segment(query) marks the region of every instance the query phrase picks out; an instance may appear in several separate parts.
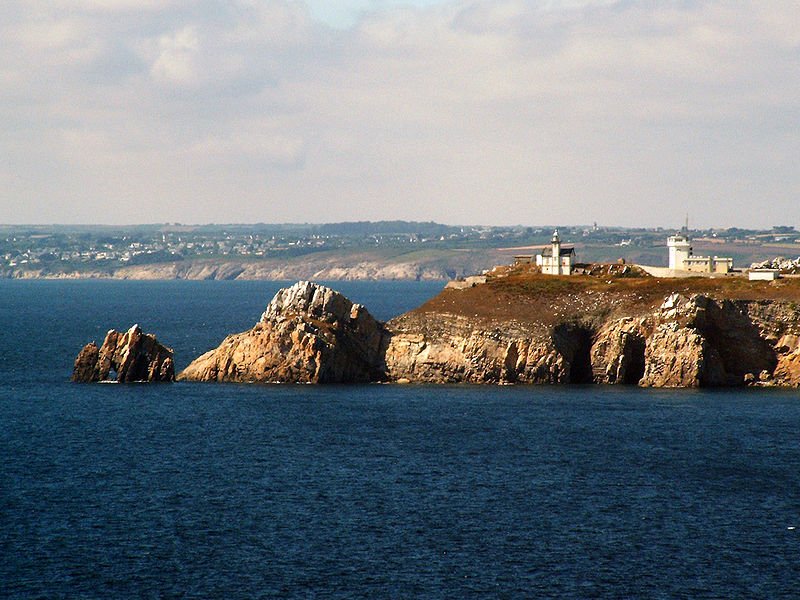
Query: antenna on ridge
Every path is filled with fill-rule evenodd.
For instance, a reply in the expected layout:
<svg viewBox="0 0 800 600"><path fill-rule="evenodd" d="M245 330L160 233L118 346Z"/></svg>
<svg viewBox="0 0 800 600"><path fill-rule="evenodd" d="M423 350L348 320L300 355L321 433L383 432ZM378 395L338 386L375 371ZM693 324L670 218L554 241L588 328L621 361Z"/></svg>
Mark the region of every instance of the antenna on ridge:
<svg viewBox="0 0 800 600"><path fill-rule="evenodd" d="M688 233L689 227L689 214L687 210L686 216L685 223L683 231L686 233Z"/></svg>

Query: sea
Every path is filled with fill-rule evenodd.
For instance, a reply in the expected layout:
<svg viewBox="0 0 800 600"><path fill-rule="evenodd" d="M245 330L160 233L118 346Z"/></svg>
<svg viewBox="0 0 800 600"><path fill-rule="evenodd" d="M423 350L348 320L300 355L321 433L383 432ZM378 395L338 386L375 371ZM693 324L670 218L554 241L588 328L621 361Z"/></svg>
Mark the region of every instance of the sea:
<svg viewBox="0 0 800 600"><path fill-rule="evenodd" d="M232 333L252 327L281 282L0 281L0 598L37 598L796 598L800 597L800 393L796 390L667 390L591 386L263 385L190 383L81 385L69 383L73 360L84 344L136 323L174 349L178 369ZM383 320L402 313L439 292L443 282L338 282L331 284Z"/></svg>

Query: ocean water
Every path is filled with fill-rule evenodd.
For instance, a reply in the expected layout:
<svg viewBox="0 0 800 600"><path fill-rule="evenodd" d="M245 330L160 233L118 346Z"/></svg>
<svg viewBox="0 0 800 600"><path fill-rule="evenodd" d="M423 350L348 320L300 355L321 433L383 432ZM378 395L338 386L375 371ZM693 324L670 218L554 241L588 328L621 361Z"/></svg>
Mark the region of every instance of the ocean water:
<svg viewBox="0 0 800 600"><path fill-rule="evenodd" d="M0 281L0 598L796 598L800 596L800 395L794 390L659 391L612 387L310 386L180 384L176 385L70 385L71 362L83 344L136 322L174 348L179 368L232 332L250 328L280 284L231 282ZM442 286L428 283L336 283L337 287L384 319L419 304Z"/></svg>

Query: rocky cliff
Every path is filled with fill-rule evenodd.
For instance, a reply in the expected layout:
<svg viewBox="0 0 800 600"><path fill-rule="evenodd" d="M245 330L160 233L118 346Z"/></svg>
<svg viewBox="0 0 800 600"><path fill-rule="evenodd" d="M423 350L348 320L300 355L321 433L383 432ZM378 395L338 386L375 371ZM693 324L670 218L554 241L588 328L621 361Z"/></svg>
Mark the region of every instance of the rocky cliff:
<svg viewBox="0 0 800 600"><path fill-rule="evenodd" d="M382 354L383 340L386 332L382 324L376 321L362 305L356 304L329 288L307 282L300 282L289 288L279 291L267 307L260 320L251 330L227 337L220 346L195 360L180 374L179 379L201 381L332 383L341 382L368 382L383 379Z"/></svg>
<svg viewBox="0 0 800 600"><path fill-rule="evenodd" d="M781 282L769 289L761 282L674 281L645 278L634 280L511 274L468 289L448 289L418 309L380 325L364 309L328 288L305 282L279 292L253 330L228 337L220 347L195 360L180 377L193 380L330 382L369 381L476 383L573 383L634 384L657 387L689 387L731 385L800 385L800 311L793 298L800 295L797 284Z"/></svg>
<svg viewBox="0 0 800 600"><path fill-rule="evenodd" d="M92 342L84 347L75 360L72 381L82 383L96 382L114 380L123 383L146 381L151 382L167 382L175 380L173 351L159 343L153 335L143 333L139 325L134 325L125 333L109 330L101 347Z"/></svg>

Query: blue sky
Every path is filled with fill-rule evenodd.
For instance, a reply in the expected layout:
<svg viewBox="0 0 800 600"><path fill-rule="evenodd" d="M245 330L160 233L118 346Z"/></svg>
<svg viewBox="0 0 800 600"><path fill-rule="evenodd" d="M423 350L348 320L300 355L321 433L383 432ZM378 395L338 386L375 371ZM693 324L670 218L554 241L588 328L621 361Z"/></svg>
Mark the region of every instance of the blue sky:
<svg viewBox="0 0 800 600"><path fill-rule="evenodd" d="M0 223L316 222L393 219L430 220L456 224L588 224L678 227L687 213L698 227L800 225L800 4L795 0L660 0L496 0L303 2L299 0L4 0L0 5Z"/></svg>

